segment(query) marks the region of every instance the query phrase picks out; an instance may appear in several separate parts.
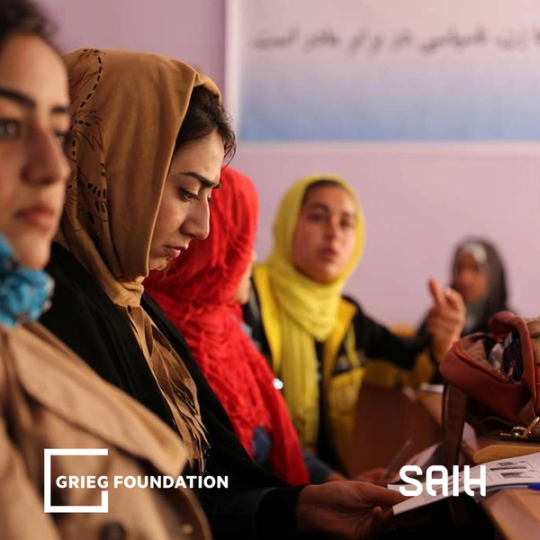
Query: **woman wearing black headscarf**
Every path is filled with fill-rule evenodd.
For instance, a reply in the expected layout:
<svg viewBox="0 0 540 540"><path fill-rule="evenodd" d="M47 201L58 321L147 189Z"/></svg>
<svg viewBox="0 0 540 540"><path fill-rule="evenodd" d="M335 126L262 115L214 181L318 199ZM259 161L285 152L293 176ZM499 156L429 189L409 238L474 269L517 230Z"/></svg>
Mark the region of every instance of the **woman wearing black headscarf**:
<svg viewBox="0 0 540 540"><path fill-rule="evenodd" d="M466 309L466 318L462 335L488 331L488 323L491 316L500 311L508 310L506 276L504 266L500 255L493 244L483 239L477 238L469 238L462 242L456 247L452 261L451 272L451 287L462 295ZM429 341L430 337L424 321L418 332L419 337Z"/></svg>
<svg viewBox="0 0 540 540"><path fill-rule="evenodd" d="M488 330L488 321L494 313L508 309L507 300L507 290L505 270L500 256L494 245L487 241L479 239L470 239L458 245L455 252L452 265L452 287L463 295L466 306L466 320L463 333L467 334L475 332Z"/></svg>

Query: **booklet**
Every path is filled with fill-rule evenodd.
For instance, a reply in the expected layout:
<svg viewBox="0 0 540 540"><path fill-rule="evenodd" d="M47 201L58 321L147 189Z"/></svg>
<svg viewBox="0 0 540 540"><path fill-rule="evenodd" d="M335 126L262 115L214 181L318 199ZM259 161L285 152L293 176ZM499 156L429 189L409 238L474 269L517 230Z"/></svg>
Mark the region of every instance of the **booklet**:
<svg viewBox="0 0 540 540"><path fill-rule="evenodd" d="M470 468L467 477L473 479L481 479L481 467L485 467L486 473L486 495L503 488L531 488L540 490L540 452L519 457L493 461ZM422 493L403 502L393 507L394 514L397 515L435 502L446 498L454 494L454 481L458 482L457 492L461 493L465 492L464 473L462 470L455 478L452 474L448 474L448 495L443 495L442 485L433 485L436 495L429 494L426 488L426 483L422 483ZM412 484L388 485L388 489L399 491L399 488L405 486L410 490L414 488ZM472 487L476 493L479 489L477 484Z"/></svg>

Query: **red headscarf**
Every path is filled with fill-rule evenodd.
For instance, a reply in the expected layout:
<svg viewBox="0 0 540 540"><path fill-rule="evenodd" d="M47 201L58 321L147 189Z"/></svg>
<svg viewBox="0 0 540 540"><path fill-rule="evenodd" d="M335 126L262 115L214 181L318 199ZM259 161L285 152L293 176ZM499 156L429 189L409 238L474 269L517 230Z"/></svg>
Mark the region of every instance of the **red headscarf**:
<svg viewBox="0 0 540 540"><path fill-rule="evenodd" d="M252 259L258 216L258 200L254 186L248 178L227 167L221 174L222 189L214 191L210 222L210 236L204 241L193 241L188 250L179 257L164 274L152 273L145 282L145 289L157 302L186 338L197 362L228 414L239 439L250 455L254 454L253 434L260 426L266 429L272 441L269 460L274 472L291 484L309 483L309 476L303 460L302 450L283 398L273 385L274 376L265 360L242 329L243 318L241 308L233 297Z"/></svg>

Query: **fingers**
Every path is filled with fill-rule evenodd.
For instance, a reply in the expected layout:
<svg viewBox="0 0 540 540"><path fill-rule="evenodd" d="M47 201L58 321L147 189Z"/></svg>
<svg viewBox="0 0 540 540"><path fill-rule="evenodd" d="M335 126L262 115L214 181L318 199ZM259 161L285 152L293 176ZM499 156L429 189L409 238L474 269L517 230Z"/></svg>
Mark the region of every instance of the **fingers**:
<svg viewBox="0 0 540 540"><path fill-rule="evenodd" d="M429 290L432 297L434 301L436 307L442 307L445 303L445 298L442 290L440 285L438 281L434 279L430 279L428 283Z"/></svg>
<svg viewBox="0 0 540 540"><path fill-rule="evenodd" d="M381 507L376 507L372 509L371 518L371 524L369 532L369 537L376 537L380 533L383 528L385 521L383 514L383 511Z"/></svg>
<svg viewBox="0 0 540 540"><path fill-rule="evenodd" d="M388 469L384 468L380 467L381 468L377 468L369 470L364 472L363 475L366 478L380 478L384 477Z"/></svg>
<svg viewBox="0 0 540 540"><path fill-rule="evenodd" d="M387 468L374 468L376 469L369 470L363 473L358 475L353 478L354 481L369 482L373 484L381 486L385 486L389 483L389 479L386 478Z"/></svg>
<svg viewBox="0 0 540 540"><path fill-rule="evenodd" d="M388 478L372 478L368 480L367 481L377 486L385 487L390 483Z"/></svg>
<svg viewBox="0 0 540 540"><path fill-rule="evenodd" d="M398 491L391 490L368 483L361 482L357 484L360 493L365 502L376 507L386 508L397 504L407 499L407 497L403 495Z"/></svg>
<svg viewBox="0 0 540 540"><path fill-rule="evenodd" d="M438 281L434 279L430 279L428 283L430 292L434 302L434 308L437 309L448 308L454 311L463 312L465 311L464 301L460 293L449 287L448 287L443 291Z"/></svg>
<svg viewBox="0 0 540 540"><path fill-rule="evenodd" d="M451 320L440 317L434 317L427 322L426 327L429 333L433 336L447 334L454 334L461 335L461 321L457 320Z"/></svg>
<svg viewBox="0 0 540 540"><path fill-rule="evenodd" d="M348 479L343 475L337 472L332 472L326 477L325 482L326 484L327 482L344 481Z"/></svg>
<svg viewBox="0 0 540 540"><path fill-rule="evenodd" d="M463 298L461 294L457 291L451 288L447 288L445 291L445 296L450 307L457 311L465 311L465 306Z"/></svg>
<svg viewBox="0 0 540 540"><path fill-rule="evenodd" d="M379 507L375 507L371 512L370 521L368 529L364 532L355 537L359 540L365 540L368 538L377 538L379 534L383 531L385 527L393 518L393 514L391 509L383 510Z"/></svg>
<svg viewBox="0 0 540 540"><path fill-rule="evenodd" d="M439 307L441 308L433 307L429 310L428 319L433 320L440 320L459 321L464 317L464 313L450 308Z"/></svg>
<svg viewBox="0 0 540 540"><path fill-rule="evenodd" d="M428 319L426 325L428 332L434 337L439 337L445 339L452 338L452 341L461 335L465 319L465 308L463 300L460 294L450 288L445 289L444 294L436 284L433 290L435 304L429 311ZM441 294L443 299L441 301Z"/></svg>

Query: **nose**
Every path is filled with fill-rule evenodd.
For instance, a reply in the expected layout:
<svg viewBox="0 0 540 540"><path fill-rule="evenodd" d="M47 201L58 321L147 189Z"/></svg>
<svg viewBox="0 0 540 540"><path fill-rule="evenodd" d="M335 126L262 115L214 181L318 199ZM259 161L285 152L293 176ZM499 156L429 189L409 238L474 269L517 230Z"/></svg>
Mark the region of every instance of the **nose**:
<svg viewBox="0 0 540 540"><path fill-rule="evenodd" d="M210 208L209 201L203 197L196 204L192 204L190 208L190 213L187 220L183 223L182 232L186 235L201 240L207 239L210 231Z"/></svg>
<svg viewBox="0 0 540 540"><path fill-rule="evenodd" d="M472 286L474 279L473 273L468 270L462 270L458 272L457 271L454 281L457 289L462 295L466 295L468 289Z"/></svg>
<svg viewBox="0 0 540 540"><path fill-rule="evenodd" d="M332 240L338 236L340 231L339 222L339 218L335 216L332 216L327 220L326 233L327 238Z"/></svg>
<svg viewBox="0 0 540 540"><path fill-rule="evenodd" d="M28 152L26 166L23 172L24 180L28 183L36 186L53 184L57 182L65 181L69 174L70 169L60 143L53 134L41 126L35 126L29 136L27 148Z"/></svg>
<svg viewBox="0 0 540 540"><path fill-rule="evenodd" d="M470 270L466 269L461 271L459 275L459 279L465 284L469 284L473 281L474 277L474 273Z"/></svg>

